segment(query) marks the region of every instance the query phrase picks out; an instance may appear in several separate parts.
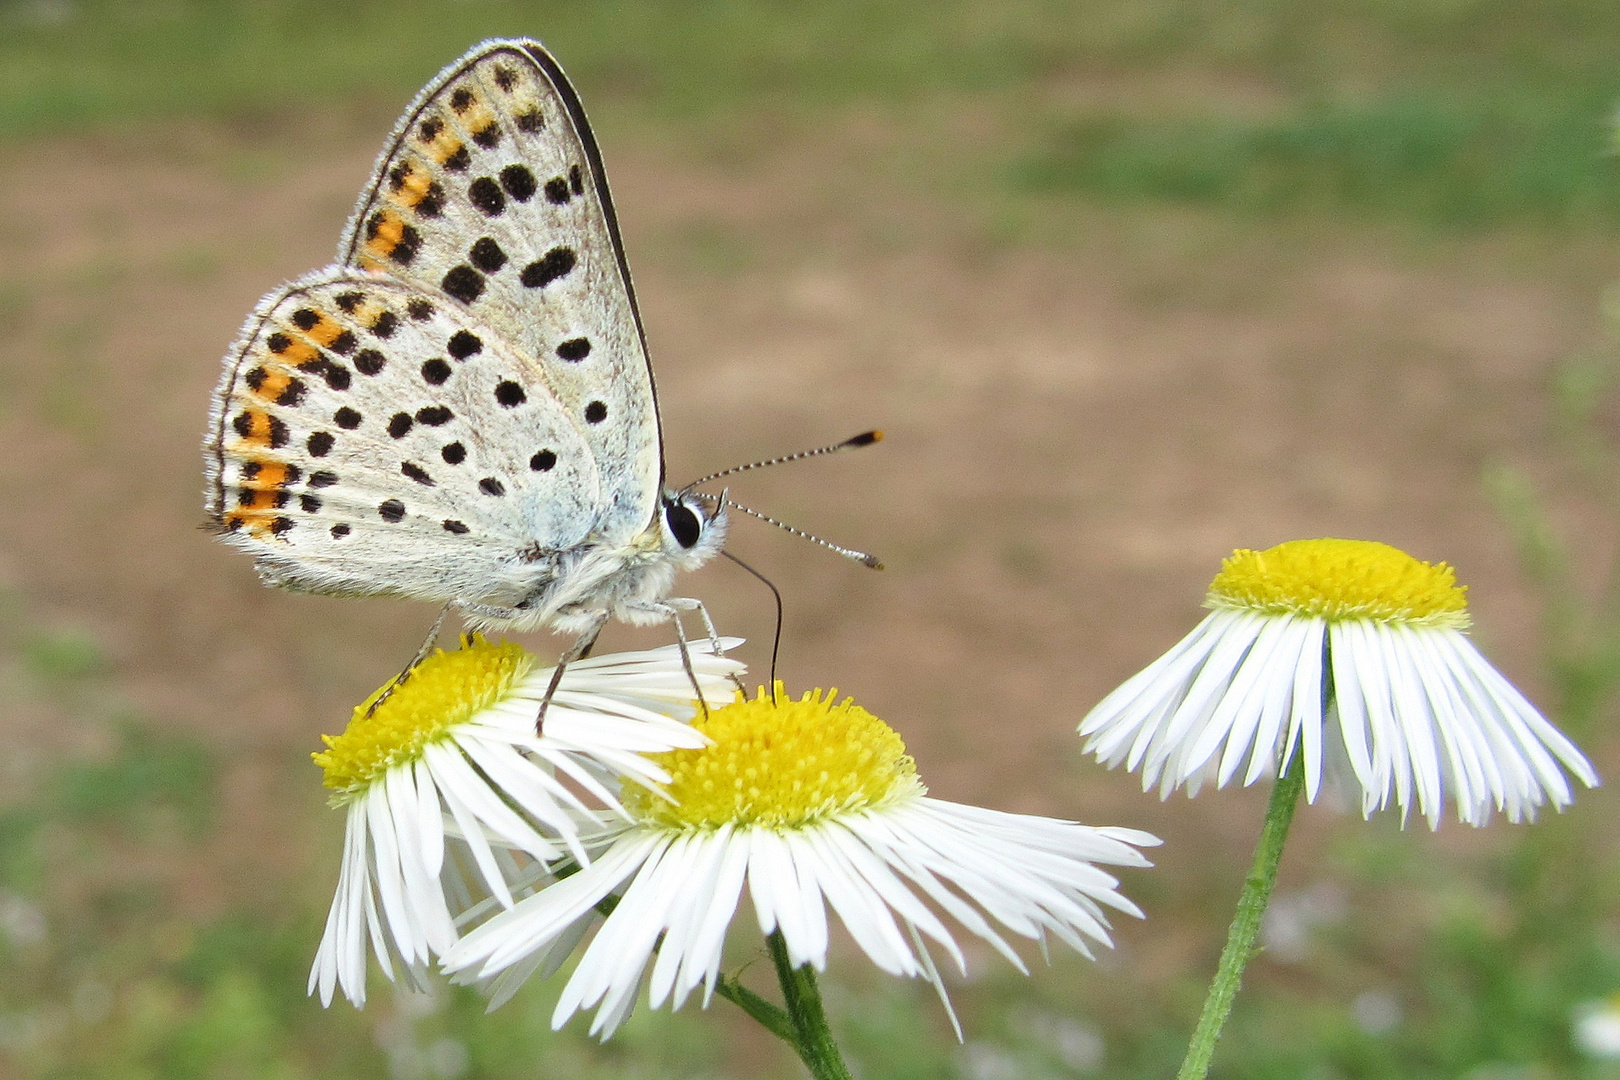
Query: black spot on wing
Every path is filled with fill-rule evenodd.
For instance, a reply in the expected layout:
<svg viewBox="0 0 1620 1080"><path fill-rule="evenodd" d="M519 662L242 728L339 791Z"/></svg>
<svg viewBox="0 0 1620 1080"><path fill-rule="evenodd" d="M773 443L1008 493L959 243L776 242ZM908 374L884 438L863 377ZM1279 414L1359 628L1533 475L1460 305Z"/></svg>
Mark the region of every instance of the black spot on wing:
<svg viewBox="0 0 1620 1080"><path fill-rule="evenodd" d="M429 406L418 409L414 416L418 423L428 426L441 426L453 418L453 413L447 406Z"/></svg>
<svg viewBox="0 0 1620 1080"><path fill-rule="evenodd" d="M506 205L506 195L495 179L486 176L474 180L468 187L468 198L477 209L486 216L494 217L503 213Z"/></svg>
<svg viewBox="0 0 1620 1080"><path fill-rule="evenodd" d="M508 257L495 240L490 237L482 237L472 245L467 256L474 267L486 274L496 273L507 263Z"/></svg>
<svg viewBox="0 0 1620 1080"><path fill-rule="evenodd" d="M572 249L560 246L551 249L541 259L527 265L521 273L520 280L524 286L532 288L542 287L564 276L573 269L577 261L577 256Z"/></svg>
<svg viewBox="0 0 1620 1080"><path fill-rule="evenodd" d="M352 383L352 372L347 368L325 357L321 357L314 360L307 361L298 365L299 370L320 376L333 391L346 391Z"/></svg>
<svg viewBox="0 0 1620 1080"><path fill-rule="evenodd" d="M527 202L534 194L537 189L537 181L532 171L522 164L511 164L502 169L500 175L502 187L510 197L520 202Z"/></svg>
<svg viewBox="0 0 1620 1080"><path fill-rule="evenodd" d="M446 293L466 304L470 304L477 300L485 290L486 284L484 276L468 264L458 264L445 274L440 285Z"/></svg>
<svg viewBox="0 0 1620 1080"><path fill-rule="evenodd" d="M433 181L415 205L415 209L421 216L429 218L438 218L442 213L446 199L445 189L439 182Z"/></svg>

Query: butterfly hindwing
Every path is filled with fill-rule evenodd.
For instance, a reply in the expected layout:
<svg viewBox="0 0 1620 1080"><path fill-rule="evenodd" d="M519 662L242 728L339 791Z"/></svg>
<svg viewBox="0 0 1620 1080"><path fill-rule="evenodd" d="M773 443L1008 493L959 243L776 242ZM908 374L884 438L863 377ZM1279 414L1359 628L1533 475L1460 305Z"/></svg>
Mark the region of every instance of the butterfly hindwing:
<svg viewBox="0 0 1620 1080"><path fill-rule="evenodd" d="M536 563L587 542L603 503L599 471L579 419L552 393L546 372L446 299L368 274L333 267L265 299L230 356L216 396L206 451L209 464L207 510L214 526L259 557L261 569L279 583L325 592L391 593L428 599L477 598L506 603L533 585Z"/></svg>
<svg viewBox="0 0 1620 1080"><path fill-rule="evenodd" d="M601 473L602 505L594 523L603 542L623 543L651 522L662 485L662 452L654 390L639 319L600 157L576 95L554 60L535 42L500 41L487 43L439 74L404 115L360 200L340 247L339 259L352 267L387 275L440 296L535 364L562 409L581 430Z"/></svg>

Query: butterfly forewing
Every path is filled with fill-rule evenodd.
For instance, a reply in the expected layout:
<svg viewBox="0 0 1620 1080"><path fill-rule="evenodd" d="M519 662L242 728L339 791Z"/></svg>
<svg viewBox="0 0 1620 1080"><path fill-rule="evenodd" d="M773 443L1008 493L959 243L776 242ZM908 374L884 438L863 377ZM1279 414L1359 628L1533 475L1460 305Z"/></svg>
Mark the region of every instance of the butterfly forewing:
<svg viewBox="0 0 1620 1080"><path fill-rule="evenodd" d="M432 295L533 361L564 413L577 425L601 470L602 490L593 534L607 543L623 543L651 522L662 484L661 443L652 381L623 252L597 150L574 92L551 57L533 43L500 42L475 51L431 82L402 120L359 202L340 249L340 259L356 269L385 274ZM539 535L546 546L563 547L562 536Z"/></svg>
<svg viewBox="0 0 1620 1080"><path fill-rule="evenodd" d="M478 598L500 604L523 594L549 555L586 543L602 500L599 470L579 421L551 390L545 370L470 319L461 306L372 275L334 268L295 284L260 305L226 367L210 429L208 511L215 526L259 557L261 568L276 582L321 591L403 594L431 599Z"/></svg>

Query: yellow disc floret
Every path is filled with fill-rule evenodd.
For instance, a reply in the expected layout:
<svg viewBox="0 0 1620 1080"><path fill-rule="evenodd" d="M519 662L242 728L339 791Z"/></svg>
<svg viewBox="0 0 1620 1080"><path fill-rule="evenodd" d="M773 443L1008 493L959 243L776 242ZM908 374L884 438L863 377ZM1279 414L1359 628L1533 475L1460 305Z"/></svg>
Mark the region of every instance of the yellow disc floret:
<svg viewBox="0 0 1620 1080"><path fill-rule="evenodd" d="M507 643L493 645L479 635L463 639L462 648L451 653L440 649L411 670L404 682L381 688L355 709L350 723L340 736L321 736L328 749L311 756L325 772L324 785L338 793L333 799L342 802L363 792L389 769L417 759L425 747L498 700L533 667L533 658L518 645Z"/></svg>
<svg viewBox="0 0 1620 1080"><path fill-rule="evenodd" d="M1313 539L1287 542L1262 552L1240 549L1225 561L1206 598L1206 607L1252 611L1272 615L1292 614L1335 620L1359 620L1464 629L1471 623L1466 608L1466 587L1456 585L1454 570L1446 563L1428 564L1383 543L1340 539Z"/></svg>
<svg viewBox="0 0 1620 1080"><path fill-rule="evenodd" d="M742 698L693 722L713 741L711 746L652 755L673 777L666 790L673 803L644 788L628 786L622 799L628 811L645 821L677 829L715 828L725 824L788 828L810 825L831 815L883 804L896 798L925 791L898 733L848 698L836 703L837 690L808 692L796 701L787 698L779 687L775 702L762 688L754 700Z"/></svg>

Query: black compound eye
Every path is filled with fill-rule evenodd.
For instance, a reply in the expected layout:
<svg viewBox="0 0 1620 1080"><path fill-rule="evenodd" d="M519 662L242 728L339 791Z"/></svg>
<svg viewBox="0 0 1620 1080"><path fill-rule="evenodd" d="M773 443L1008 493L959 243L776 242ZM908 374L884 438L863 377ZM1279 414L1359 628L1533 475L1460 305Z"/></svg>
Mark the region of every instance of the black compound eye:
<svg viewBox="0 0 1620 1080"><path fill-rule="evenodd" d="M690 549L698 542L702 531L701 524L696 514L689 507L677 502L666 503L666 521L670 531L682 548Z"/></svg>

